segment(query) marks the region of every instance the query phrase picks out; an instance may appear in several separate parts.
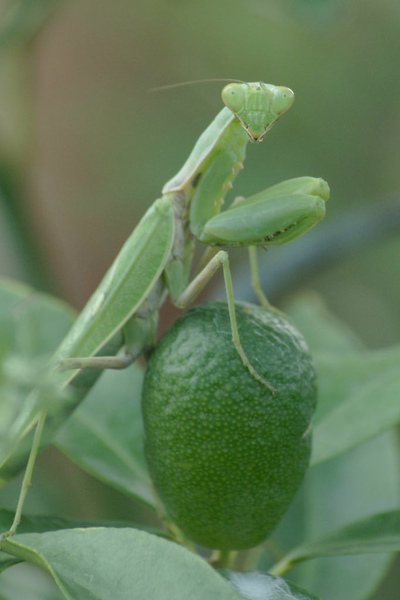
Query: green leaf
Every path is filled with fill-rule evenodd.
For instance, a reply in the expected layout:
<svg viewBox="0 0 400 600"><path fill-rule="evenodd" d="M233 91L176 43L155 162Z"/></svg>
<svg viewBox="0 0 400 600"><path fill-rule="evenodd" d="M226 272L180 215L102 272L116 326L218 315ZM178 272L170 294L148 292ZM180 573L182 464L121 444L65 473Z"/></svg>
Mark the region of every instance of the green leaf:
<svg viewBox="0 0 400 600"><path fill-rule="evenodd" d="M400 347L397 346L386 350L343 356L316 357L317 369L320 376L321 386L320 402L322 406L317 413L314 434L312 464L317 464L349 450L376 436L383 431L396 425L400 420Z"/></svg>
<svg viewBox="0 0 400 600"><path fill-rule="evenodd" d="M286 307L288 314L304 336L313 354L316 355L328 353L337 354L360 351L364 349L362 342L351 330L348 326L329 311L324 302L319 295L312 293L304 293L299 296Z"/></svg>
<svg viewBox="0 0 400 600"><path fill-rule="evenodd" d="M400 346L376 351L363 351L358 340L346 326L330 314L317 297L309 295L291 306L290 313L312 349L317 371L319 384L319 395L318 406L314 421L313 451L311 463L318 464L350 450L394 426L400 421Z"/></svg>
<svg viewBox="0 0 400 600"><path fill-rule="evenodd" d="M359 519L366 518L373 513L397 509L399 502L400 467L396 437L392 432L388 432L362 446L321 465L310 469L300 494L265 548L271 548L258 565L261 570L269 570L278 558L290 554L294 548L321 538L333 530L344 527ZM290 579L307 589L311 589L324 600L366 600L382 579L393 559L393 554L365 554L360 556L321 558L303 562L290 572Z"/></svg>
<svg viewBox="0 0 400 600"><path fill-rule="evenodd" d="M137 529L144 530L163 537L168 537L164 531L149 527L145 527L132 522L120 521L112 521L64 518L52 516L36 516L22 515L20 523L18 527L18 534L25 533L42 533L51 531L55 531L67 529L100 527L125 528L129 527ZM0 531L7 531L11 524L14 516L14 512L6 509L0 509Z"/></svg>
<svg viewBox="0 0 400 600"><path fill-rule="evenodd" d="M400 468L397 441L394 433L386 432L362 445L309 470L303 488L269 543L272 549L264 553L258 567L267 570L278 560L298 546L319 539L330 531L344 527L357 520L368 517L374 513L397 509L399 504ZM290 578L307 589L312 589L324 600L366 600L384 576L393 559L393 554L383 554L320 558L300 563L290 574ZM316 418L317 423L327 416L341 397L340 390L351 390L352 382L351 377L358 368L360 381L365 374L362 361L357 358L361 353L353 335L343 323L339 324L335 333L337 352L328 354L323 341L327 323L328 332L337 319L331 317L318 301L313 306L308 322L304 319L296 323L309 341L309 330L314 332L314 355L317 359L321 396ZM341 363L341 371L333 369L326 370L322 368L322 356L332 361L342 359L341 352L347 355ZM329 388L338 392L332 393L332 405L327 395ZM375 363L377 371L381 368L378 359ZM349 358L350 354L354 359L352 363ZM321 350L318 355L318 344Z"/></svg>
<svg viewBox="0 0 400 600"><path fill-rule="evenodd" d="M11 557L6 554L2 553L0 553L0 573L1 573L10 567L14 566L19 563L22 562L22 559L16 558Z"/></svg>
<svg viewBox="0 0 400 600"><path fill-rule="evenodd" d="M400 510L394 510L373 515L345 526L302 545L290 552L284 561L289 565L293 565L298 562L323 556L330 556L388 552L396 552L400 550Z"/></svg>
<svg viewBox="0 0 400 600"><path fill-rule="evenodd" d="M22 563L7 572L2 573L0 579L0 585L1 591L0 596L0 600L62 600L64 597L58 589L53 581L47 573L28 563Z"/></svg>
<svg viewBox="0 0 400 600"><path fill-rule="evenodd" d="M235 589L247 600L319 600L316 596L281 578L276 576L266 575L257 571L253 571L241 573L230 571L224 571L224 575Z"/></svg>
<svg viewBox="0 0 400 600"><path fill-rule="evenodd" d="M68 600L130 600L136 598L151 600L239 600L240 596L202 559L174 543L158 538L147 533L131 529L109 529L99 528L67 530L38 534L33 533L18 535L4 542L4 547L7 552L33 563L46 570L52 575L59 588Z"/></svg>
<svg viewBox="0 0 400 600"><path fill-rule="evenodd" d="M123 371L109 371L104 373L81 405L58 433L55 443L67 456L92 475L121 491L140 500L150 506L154 507L154 499L143 451L143 429L141 411L141 391L144 371L135 363L132 367Z"/></svg>
<svg viewBox="0 0 400 600"><path fill-rule="evenodd" d="M30 441L24 441L9 458L9 446L23 436L27 423L19 425L19 417L23 414L28 392L38 383L49 358L69 329L74 319L74 314L67 305L47 295L36 292L28 286L1 279L0 284L0 434L0 481L6 481L17 473L26 461L30 446Z"/></svg>
<svg viewBox="0 0 400 600"><path fill-rule="evenodd" d="M79 519L69 519L57 517L45 516L23 516L18 527L18 533L41 533L68 529L81 528L106 527L121 528L132 527L136 529L144 530L162 537L169 537L164 531L158 529L121 521L98 521ZM0 532L7 531L10 527L12 523L14 515L14 511L4 509L0 509ZM3 552L0 552L0 572L11 566L20 562L20 558L11 557Z"/></svg>
<svg viewBox="0 0 400 600"><path fill-rule="evenodd" d="M0 321L2 329L1 344L2 351L17 353L29 359L34 359L39 354L49 356L53 353L60 341L68 332L75 317L75 312L65 303L49 295L41 293L26 285L15 281L0 279Z"/></svg>

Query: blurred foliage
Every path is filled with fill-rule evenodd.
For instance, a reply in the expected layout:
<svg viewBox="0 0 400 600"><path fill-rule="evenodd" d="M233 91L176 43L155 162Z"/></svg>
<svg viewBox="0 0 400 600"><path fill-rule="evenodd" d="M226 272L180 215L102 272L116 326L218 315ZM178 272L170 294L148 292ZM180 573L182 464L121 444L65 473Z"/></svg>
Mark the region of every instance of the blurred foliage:
<svg viewBox="0 0 400 600"><path fill-rule="evenodd" d="M130 0L72 0L0 1L0 274L24 279L43 289L57 289L59 294L80 309L143 212L160 194L161 187L180 167L201 132L220 108L220 83L206 83L150 94L152 87L196 79L224 77L263 81L290 86L296 92L296 104L259 147L249 147L246 166L231 195L248 195L281 180L302 175L322 176L329 182L332 192L325 224L342 229L347 240L361 235L367 225L356 216L367 207L384 212L387 198L399 203L400 81L398 77L400 6L397 0L232 0L211 1L153 0L141 4ZM335 261L324 267L325 246L318 228L306 235L316 254L321 253L320 269L297 279L296 289L303 285L323 293L331 309L347 321L371 349L399 342L400 328L400 238L393 230L385 236L365 235L365 243L336 256ZM277 274L285 265L281 248L268 251ZM397 599L399 580L385 590L385 600ZM301 240L290 245L294 255L302 252ZM274 292L274 280L269 280L266 293ZM332 236L331 246L342 242ZM102 503L112 509L112 499ZM245 253L235 252L238 261Z"/></svg>
<svg viewBox="0 0 400 600"><path fill-rule="evenodd" d="M220 108L220 83L211 83L151 94L148 89L160 85L202 78L227 77L268 81L293 87L297 98L295 106L269 135L261 147L250 147L245 171L238 180L234 193L247 195L282 179L306 174L322 176L331 184L330 216L354 206L378 202L398 189L397 149L400 132L399 100L400 86L393 74L398 71L400 10L396 0L377 3L360 0L345 2L244 1L194 2L152 0L139 6L129 0L91 2L64 2L29 47L26 58L34 84L29 86L34 133L24 174L25 210L60 291L77 305L81 305L144 210L159 195L162 185L182 164L198 136ZM22 123L9 108L0 123Z"/></svg>

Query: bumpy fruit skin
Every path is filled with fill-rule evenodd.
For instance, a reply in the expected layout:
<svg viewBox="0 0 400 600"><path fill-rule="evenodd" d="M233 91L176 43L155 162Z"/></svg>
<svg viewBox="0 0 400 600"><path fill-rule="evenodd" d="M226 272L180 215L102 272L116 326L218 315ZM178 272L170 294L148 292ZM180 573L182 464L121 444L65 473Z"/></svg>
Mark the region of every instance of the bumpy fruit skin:
<svg viewBox="0 0 400 600"><path fill-rule="evenodd" d="M281 519L299 487L308 466L311 448L310 422L315 408L317 394L314 367L306 344L301 335L283 314L270 312L255 305L236 303L236 312L242 345L252 365L276 390L273 394L250 375L233 345L227 304L223 302L211 302L194 307L180 317L161 339L149 362L143 389L143 409L146 455L153 482L169 516L187 536L197 543L206 547L230 550L252 547L265 540Z"/></svg>

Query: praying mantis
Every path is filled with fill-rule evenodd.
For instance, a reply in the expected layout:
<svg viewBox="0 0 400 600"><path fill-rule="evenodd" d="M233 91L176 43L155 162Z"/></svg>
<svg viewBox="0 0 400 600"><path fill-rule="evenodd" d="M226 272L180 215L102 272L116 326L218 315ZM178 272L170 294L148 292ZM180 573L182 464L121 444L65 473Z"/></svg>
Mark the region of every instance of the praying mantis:
<svg viewBox="0 0 400 600"><path fill-rule="evenodd" d="M254 378L273 393L273 389L250 363L242 347L236 322L232 281L227 251L218 248L244 246L249 248L253 286L262 305L271 308L260 287L257 269L256 247L285 243L298 237L316 224L325 215L325 202L329 196L329 185L320 178L302 177L280 183L248 198L237 198L227 210L221 211L225 196L238 172L242 169L248 142L260 143L273 125L294 103L294 93L288 88L259 82L237 83L227 84L222 91L224 107L200 137L188 159L179 172L163 187L162 196L153 203L134 230L52 359L48 377L60 389L74 389L74 397L67 410L73 409L93 384L102 369L126 367L155 343L159 309L168 294L175 305L183 309L192 302L221 266L224 275L233 342L244 364ZM22 412L0 445L0 467L13 452L22 438L36 426L31 449L13 524L3 537L16 533L36 456L41 445L48 442L66 415L48 408L41 400L42 391L37 389L31 393ZM195 240L208 246L193 277L190 281ZM124 355L116 354L123 347Z"/></svg>

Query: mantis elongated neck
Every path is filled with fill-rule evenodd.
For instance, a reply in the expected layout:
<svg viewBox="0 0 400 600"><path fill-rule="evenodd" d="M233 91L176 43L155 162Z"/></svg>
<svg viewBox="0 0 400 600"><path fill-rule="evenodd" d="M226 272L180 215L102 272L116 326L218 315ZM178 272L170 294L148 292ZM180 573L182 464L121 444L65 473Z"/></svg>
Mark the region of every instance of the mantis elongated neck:
<svg viewBox="0 0 400 600"><path fill-rule="evenodd" d="M163 193L173 192L184 194L186 204L190 209L190 226L192 234L200 240L205 223L212 217L219 213L225 196L239 170L243 168L246 147L249 139L239 121L228 109L224 108L201 136L185 164L176 176L164 186Z"/></svg>
<svg viewBox="0 0 400 600"><path fill-rule="evenodd" d="M230 189L237 174L242 169L247 144L249 139L237 119L233 119L220 138L214 150L198 170L196 177L191 184L193 189L190 201L190 227L193 235L201 241L204 227L209 220L220 212L226 193Z"/></svg>

